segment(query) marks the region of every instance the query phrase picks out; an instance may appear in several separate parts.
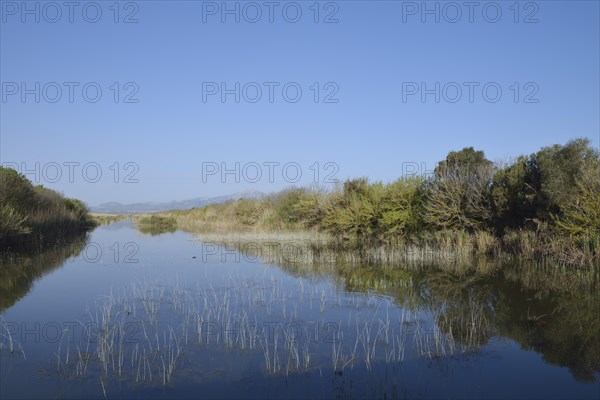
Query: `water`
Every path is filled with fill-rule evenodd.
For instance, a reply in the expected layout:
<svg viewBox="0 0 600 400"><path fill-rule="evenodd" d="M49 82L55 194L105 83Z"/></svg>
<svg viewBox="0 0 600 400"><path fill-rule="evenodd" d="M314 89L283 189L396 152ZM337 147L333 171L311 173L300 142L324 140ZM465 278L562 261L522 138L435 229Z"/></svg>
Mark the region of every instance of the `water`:
<svg viewBox="0 0 600 400"><path fill-rule="evenodd" d="M1 272L0 319L0 392L2 398L99 398L227 397L302 398L312 397L471 398L597 398L600 394L600 309L596 275L588 272L575 272L554 267L516 268L483 265L476 268L427 266L423 268L345 267L292 263L269 264L250 254L201 242L191 234L179 232L151 236L139 233L128 220L97 228L87 238L29 257L3 262Z"/></svg>

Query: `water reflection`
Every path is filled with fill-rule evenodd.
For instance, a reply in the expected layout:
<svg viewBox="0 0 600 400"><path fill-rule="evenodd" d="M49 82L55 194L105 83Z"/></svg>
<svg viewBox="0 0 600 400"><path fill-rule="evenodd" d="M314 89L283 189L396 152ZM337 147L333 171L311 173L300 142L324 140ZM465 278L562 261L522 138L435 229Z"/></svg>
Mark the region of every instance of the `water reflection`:
<svg viewBox="0 0 600 400"><path fill-rule="evenodd" d="M595 382L600 368L600 296L597 272L546 264L537 265L514 262L501 264L475 260L471 263L403 263L399 265L362 265L358 263L344 263L342 267L334 263L322 263L323 254L314 250L314 245L294 246L293 251L281 245L240 242L221 243L244 253L250 259L258 256L265 261L274 263L295 276L328 275L339 281L348 292L365 292L372 291L390 296L399 304L411 310L426 310L432 313L439 328L447 335L468 348L475 349L500 336L512 339L525 350L533 350L541 354L547 363L568 368L575 379L581 382ZM345 254L330 254L328 258L336 261L353 259Z"/></svg>
<svg viewBox="0 0 600 400"><path fill-rule="evenodd" d="M431 397L596 397L599 367L597 274L547 265L493 264L478 260L468 263L401 260L395 263L367 262L359 255L339 252L334 246L313 241L299 242L294 238L271 241L217 244L192 240L183 233L158 237L139 234L131 223L118 223L96 229L92 240L106 250L100 262L86 262L84 254L70 263L63 260L80 252L86 242L75 242L61 251L56 247L36 256L2 263L2 318L0 322L1 397L44 397L46 393L58 393L57 397L197 397L198 392L210 397ZM134 241L139 247L138 264L117 263L113 249ZM39 321L40 327L55 326L56 340L32 341L32 329ZM19 304L10 307L26 294L35 279L58 267L62 259L65 267L48 277ZM10 332L23 357L11 351ZM505 385L506 379L521 380L520 385ZM41 376L36 385L29 385L33 378ZM548 364L569 368L570 372Z"/></svg>
<svg viewBox="0 0 600 400"><path fill-rule="evenodd" d="M89 237L85 234L74 237L69 243L60 243L43 249L35 253L19 254L8 254L0 255L0 312L12 306L29 292L34 282L42 277L46 274L62 266L67 259L79 255L86 245L88 238Z"/></svg>

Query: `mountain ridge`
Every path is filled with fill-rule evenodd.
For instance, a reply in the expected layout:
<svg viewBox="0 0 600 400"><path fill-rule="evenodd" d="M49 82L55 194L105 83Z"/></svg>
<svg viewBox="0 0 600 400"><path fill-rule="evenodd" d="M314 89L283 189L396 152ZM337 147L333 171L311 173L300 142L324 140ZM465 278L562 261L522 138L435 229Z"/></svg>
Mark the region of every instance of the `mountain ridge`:
<svg viewBox="0 0 600 400"><path fill-rule="evenodd" d="M184 200L174 200L166 202L145 202L124 204L119 202L108 202L95 206L90 206L90 211L96 213L139 213L189 209L203 207L207 205L221 203L242 198L261 198L266 194L258 191L245 191L226 195L211 197L200 197Z"/></svg>

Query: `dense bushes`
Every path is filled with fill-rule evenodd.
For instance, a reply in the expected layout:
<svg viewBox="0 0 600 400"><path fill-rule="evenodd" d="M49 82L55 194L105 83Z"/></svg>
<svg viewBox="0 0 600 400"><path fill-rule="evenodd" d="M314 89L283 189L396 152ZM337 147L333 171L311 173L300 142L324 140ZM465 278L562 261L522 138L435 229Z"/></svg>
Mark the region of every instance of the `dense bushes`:
<svg viewBox="0 0 600 400"><path fill-rule="evenodd" d="M39 186L34 187L26 177L12 169L0 167L0 245L2 249L17 248L21 246L32 244L42 244L59 241L69 236L85 231L94 225L84 203L78 200L65 198L60 194L52 190Z"/></svg>
<svg viewBox="0 0 600 400"><path fill-rule="evenodd" d="M486 159L484 153L471 148L451 152L435 169L432 176L425 178L409 177L387 184L370 182L365 178L348 180L334 190L292 189L257 200L245 199L177 214L179 225L194 230L285 230L318 229L344 241L359 244L416 244L448 250L486 254L512 253L530 257L553 257L568 262L580 263L600 259L600 158L597 150L591 147L588 139L576 139L565 144L546 147L534 154L519 157L507 165L497 165Z"/></svg>

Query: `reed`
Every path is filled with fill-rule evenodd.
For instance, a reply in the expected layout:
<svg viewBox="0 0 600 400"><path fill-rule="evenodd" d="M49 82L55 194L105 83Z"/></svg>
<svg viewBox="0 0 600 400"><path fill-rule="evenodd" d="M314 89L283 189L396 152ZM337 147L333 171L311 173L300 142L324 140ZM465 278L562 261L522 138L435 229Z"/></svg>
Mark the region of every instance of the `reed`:
<svg viewBox="0 0 600 400"><path fill-rule="evenodd" d="M73 342L61 340L56 353L57 369L62 373L81 377L98 373L106 390L113 381L130 381L134 383L167 386L174 384L188 352L192 353L204 347L243 352L262 358L265 374L297 374L303 371L330 370L333 375L339 375L347 368L356 368L358 364L367 371L373 371L376 363L382 363L387 367L401 364L407 356L431 358L447 357L461 351L474 351L482 344L480 331L487 329L488 322L475 303L460 333L461 341L458 346L456 321L447 317L442 308L432 313L432 322L424 323L416 312L396 305L389 297L371 292L348 293L343 296L331 285L320 281L310 285L286 285L268 274L249 279L230 274L226 286L216 285L208 279L202 287L188 288L177 278L171 283L144 281L133 282L127 289L113 290L97 300L88 312L89 320L80 322L84 334ZM324 341L322 333L317 339L313 326L322 326L322 321L299 319L293 305L298 299L324 316L332 309L346 314L328 332L329 341ZM131 324L140 328L134 330L133 342L127 340ZM300 329L286 330L289 323L296 324ZM409 325L414 331L405 330Z"/></svg>

